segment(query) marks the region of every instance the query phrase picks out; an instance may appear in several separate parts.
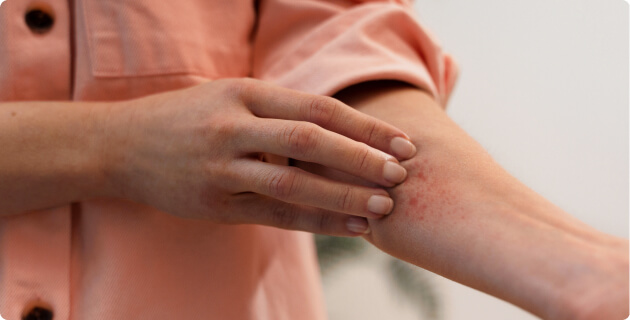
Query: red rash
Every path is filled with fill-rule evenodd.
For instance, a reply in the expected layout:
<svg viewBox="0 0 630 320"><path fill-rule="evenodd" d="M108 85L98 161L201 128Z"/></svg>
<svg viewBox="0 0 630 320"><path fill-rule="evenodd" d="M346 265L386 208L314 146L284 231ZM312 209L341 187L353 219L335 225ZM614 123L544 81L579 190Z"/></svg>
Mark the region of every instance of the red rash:
<svg viewBox="0 0 630 320"><path fill-rule="evenodd" d="M409 181L402 185L403 195L407 202L403 204L405 215L418 221L422 221L427 220L424 218L442 217L453 211L451 207L454 203L455 197L452 192L448 187L436 181L433 168L425 161L417 162L412 163L408 168L410 172L410 177Z"/></svg>

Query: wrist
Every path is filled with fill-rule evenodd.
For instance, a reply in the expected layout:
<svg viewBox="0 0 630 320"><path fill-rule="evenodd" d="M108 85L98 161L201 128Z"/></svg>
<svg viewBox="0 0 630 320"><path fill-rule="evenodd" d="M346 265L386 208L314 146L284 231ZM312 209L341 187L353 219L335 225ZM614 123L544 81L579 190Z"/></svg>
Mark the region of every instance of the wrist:
<svg viewBox="0 0 630 320"><path fill-rule="evenodd" d="M562 308L558 309L561 313L556 313L554 318L563 319L589 320L604 319L625 319L629 316L628 273L628 241L624 239L618 239L616 244L611 243L605 244L592 242L582 245L580 249L583 253L581 271L582 275L571 278L567 286L558 290L557 294ZM608 235L602 234L602 238L608 238ZM553 306L548 306L549 310L553 310Z"/></svg>
<svg viewBox="0 0 630 320"><path fill-rule="evenodd" d="M94 134L95 139L93 153L98 164L98 170L95 193L95 197L108 198L122 198L131 199L130 184L128 171L130 159L133 154L130 138L135 134L131 132L135 126L132 124L135 100L112 102L101 106L94 113L95 117Z"/></svg>
<svg viewBox="0 0 630 320"><path fill-rule="evenodd" d="M488 243L487 251L492 250L497 264L484 264L483 270L479 269L483 283L490 286L488 290L491 294L521 307L545 319L623 319L619 316L618 306L625 301L627 311L628 265L627 242L624 250L618 241L612 241L610 237L575 219L528 188L514 180L513 183L505 183L497 195L498 208L487 210L501 213L493 219L506 220L494 228L506 230L494 232L501 240L492 244Z"/></svg>
<svg viewBox="0 0 630 320"><path fill-rule="evenodd" d="M575 319L579 320L602 319L623 319L627 317L628 307L628 251L627 240L614 239L576 220L567 219L559 220L553 219L567 214L527 188L523 186L521 192L510 191L513 195L518 194L521 201L508 201L495 210L506 222L496 224L508 232L484 232L485 237L495 235L500 241L489 243L485 250L478 251L475 255L484 255L492 251L494 263L481 263L481 268L473 269L474 276L481 280L483 290L495 296L519 306L545 319ZM509 197L500 195L499 198L505 200Z"/></svg>

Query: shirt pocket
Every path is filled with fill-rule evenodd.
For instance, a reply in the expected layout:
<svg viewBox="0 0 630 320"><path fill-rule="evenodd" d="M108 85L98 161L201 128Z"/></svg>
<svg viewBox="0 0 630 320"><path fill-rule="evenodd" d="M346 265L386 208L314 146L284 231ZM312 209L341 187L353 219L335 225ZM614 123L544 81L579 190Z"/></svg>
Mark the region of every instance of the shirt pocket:
<svg viewBox="0 0 630 320"><path fill-rule="evenodd" d="M82 5L91 69L94 77L120 77L177 74L194 74L212 78L247 75L249 71L249 58L250 52L249 37L254 24L254 16L253 7L250 1L234 0L201 0L171 1L139 0L83 0Z"/></svg>

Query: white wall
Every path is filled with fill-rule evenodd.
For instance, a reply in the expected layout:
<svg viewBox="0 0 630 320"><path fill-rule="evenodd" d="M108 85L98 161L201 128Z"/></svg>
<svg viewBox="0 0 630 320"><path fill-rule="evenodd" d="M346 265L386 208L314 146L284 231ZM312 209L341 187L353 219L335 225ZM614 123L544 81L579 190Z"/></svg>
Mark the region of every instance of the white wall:
<svg viewBox="0 0 630 320"><path fill-rule="evenodd" d="M519 179L573 215L602 231L628 238L628 102L629 96L628 67L628 4L621 0L416 0L415 7L421 22L433 32L446 50L454 55L461 67L461 76L448 109L449 114L493 155L495 159ZM486 295L445 280L440 282L446 295L448 319L534 319L531 315Z"/></svg>
<svg viewBox="0 0 630 320"><path fill-rule="evenodd" d="M573 215L602 231L628 238L628 101L629 97L628 66L628 5L620 0L416 0L415 7L421 22L432 31L441 42L445 50L453 54L461 66L461 75L448 109L449 114L490 152L497 161L523 182ZM397 300L383 280L381 270L357 262L345 267L324 284L332 320L343 319L417 319L407 304ZM443 295L446 319L518 320L535 318L524 311L486 295L436 276L434 280ZM371 250L371 260L380 254Z"/></svg>

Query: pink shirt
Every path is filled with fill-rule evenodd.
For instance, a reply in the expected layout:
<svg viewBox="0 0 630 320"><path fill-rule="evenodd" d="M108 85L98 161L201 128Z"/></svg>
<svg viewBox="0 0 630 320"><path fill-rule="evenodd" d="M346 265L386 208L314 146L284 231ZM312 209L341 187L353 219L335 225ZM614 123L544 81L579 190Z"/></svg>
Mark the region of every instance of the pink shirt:
<svg viewBox="0 0 630 320"><path fill-rule="evenodd" d="M0 101L37 100L111 101L135 98L159 92L192 86L208 80L230 77L255 77L286 87L322 95L331 95L343 88L368 80L393 79L404 81L429 91L444 106L456 79L456 66L415 18L410 1L306 0L191 0L173 1L137 0L42 0L33 8L30 0L9 0L0 7ZM55 319L326 319L313 241L310 234L252 225L229 226L178 218L144 205L122 200L93 200L0 218L0 315L9 320L21 319L35 305L52 310ZM52 27L36 34L25 20L26 13L39 7L55 18Z"/></svg>

